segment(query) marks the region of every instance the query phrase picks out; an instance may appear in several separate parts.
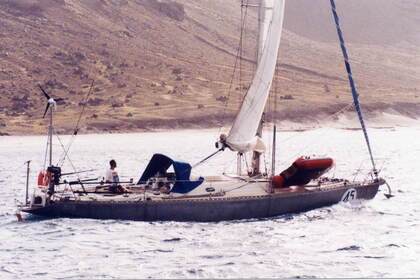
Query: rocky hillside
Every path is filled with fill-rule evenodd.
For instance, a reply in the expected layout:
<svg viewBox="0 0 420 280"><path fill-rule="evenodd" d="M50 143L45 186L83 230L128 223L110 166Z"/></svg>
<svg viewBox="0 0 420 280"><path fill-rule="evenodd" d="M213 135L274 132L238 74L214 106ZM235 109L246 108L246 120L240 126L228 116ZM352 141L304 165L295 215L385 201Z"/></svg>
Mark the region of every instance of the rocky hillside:
<svg viewBox="0 0 420 280"><path fill-rule="evenodd" d="M56 113L58 125L63 132L69 132L74 127L83 105L87 103L83 124L84 132L108 131L113 132L160 128L218 126L233 118L255 68L256 14L255 8L250 7L242 9L242 15L246 15L242 63L236 61L239 43L241 11L239 0L93 0L87 1L65 0L0 0L0 134L44 133L46 120L42 116L46 101L37 87L40 83L51 95L65 98L65 103L58 107ZM420 92L420 45L418 33L420 6L417 0L374 0L358 3L342 0L337 3L342 20L344 33L349 42L349 51L365 109L373 113L385 110L392 110L414 117L419 110L418 99ZM309 119L322 113L330 114L351 103L345 73L332 19L327 1L315 0L294 0L287 3L284 35L282 39L278 69L274 86L278 102L275 114L277 118L294 120ZM86 100L92 81L94 85L87 101Z"/></svg>

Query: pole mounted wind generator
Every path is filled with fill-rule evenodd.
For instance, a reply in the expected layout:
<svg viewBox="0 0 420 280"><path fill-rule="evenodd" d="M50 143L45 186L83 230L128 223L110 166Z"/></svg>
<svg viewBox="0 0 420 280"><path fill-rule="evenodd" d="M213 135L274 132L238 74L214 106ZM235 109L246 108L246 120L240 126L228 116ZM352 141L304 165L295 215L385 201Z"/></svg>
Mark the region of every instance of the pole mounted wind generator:
<svg viewBox="0 0 420 280"><path fill-rule="evenodd" d="M41 85L38 84L38 86L44 95L47 100L47 104L43 116L44 119L49 110L49 126L48 131L49 139L48 137L49 153L49 165L47 171L45 175L47 178L48 186L49 184L48 194L52 195L54 192L54 187L59 184L59 182L61 175L61 168L52 165L52 147L53 125L53 112L58 103L65 100L62 98L53 98L43 89Z"/></svg>
<svg viewBox="0 0 420 280"><path fill-rule="evenodd" d="M44 118L50 106L51 105L56 106L57 102L64 101L64 99L62 98L57 98L55 99L49 96L46 92L42 87L41 85L38 85L41 90L48 101L46 108L44 112L43 117Z"/></svg>

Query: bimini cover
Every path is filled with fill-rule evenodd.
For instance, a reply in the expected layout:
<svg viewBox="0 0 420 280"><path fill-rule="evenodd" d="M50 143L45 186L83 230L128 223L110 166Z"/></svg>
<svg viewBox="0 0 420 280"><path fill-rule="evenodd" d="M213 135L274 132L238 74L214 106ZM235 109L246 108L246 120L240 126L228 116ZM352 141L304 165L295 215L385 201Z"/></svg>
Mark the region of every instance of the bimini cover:
<svg viewBox="0 0 420 280"><path fill-rule="evenodd" d="M186 193L191 191L200 185L204 181L204 177L200 177L198 181L191 181L189 177L191 173L191 166L188 162L175 161L168 157L164 155L160 154L154 154L146 168L137 184L142 184L146 183L148 179L155 176L159 173L165 175L167 170L172 164L174 169L175 173L176 180L174 185L171 190L171 192L180 193Z"/></svg>

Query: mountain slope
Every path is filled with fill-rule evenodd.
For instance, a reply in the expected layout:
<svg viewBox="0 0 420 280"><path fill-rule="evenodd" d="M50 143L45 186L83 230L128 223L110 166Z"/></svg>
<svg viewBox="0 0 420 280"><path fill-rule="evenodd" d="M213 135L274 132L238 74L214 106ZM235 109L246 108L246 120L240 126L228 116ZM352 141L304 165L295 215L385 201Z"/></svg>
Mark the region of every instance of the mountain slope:
<svg viewBox="0 0 420 280"><path fill-rule="evenodd" d="M55 96L64 97L67 102L57 110L57 126L68 132L73 128L92 81L95 85L89 99L84 124L85 131L122 131L162 127L217 126L233 117L255 68L254 57L256 10L250 7L242 11L247 17L244 39L242 70L240 76L237 69L231 86L239 41L241 12L239 1L207 0L160 1L154 0L97 0L87 1L65 0L0 0L0 134L44 133L46 121L42 119L45 101L37 88L38 82ZM414 114L418 109L416 100L420 94L419 43L413 28L418 26L418 5L415 0L396 1L392 0L370 1L362 9L343 0L338 3L355 75L366 110L393 108L404 114ZM297 0L287 2L285 29L280 51L279 68L274 86L279 96L293 96L280 100L276 116L280 118L299 119L309 107L311 114L333 113L351 102L340 52L334 33L334 27L328 6L318 1ZM371 13L378 11L379 4L384 15L393 10L392 18L403 16L398 25L379 15L372 18ZM408 32L397 32L397 27L404 25ZM383 19L379 26L375 25L377 17Z"/></svg>

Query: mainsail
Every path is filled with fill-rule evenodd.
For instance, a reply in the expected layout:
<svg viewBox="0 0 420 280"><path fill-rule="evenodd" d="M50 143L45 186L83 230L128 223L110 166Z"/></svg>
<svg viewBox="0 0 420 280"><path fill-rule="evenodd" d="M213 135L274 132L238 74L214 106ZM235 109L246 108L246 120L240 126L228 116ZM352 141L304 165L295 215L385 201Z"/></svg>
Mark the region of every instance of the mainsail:
<svg viewBox="0 0 420 280"><path fill-rule="evenodd" d="M280 42L284 15L285 0L262 0L261 6L259 38L260 38L259 47L260 48L257 68L251 85L243 101L241 108L227 137L226 142L231 149L239 152L256 151L261 152L265 150L265 146L261 139L255 136L266 104L275 70Z"/></svg>

